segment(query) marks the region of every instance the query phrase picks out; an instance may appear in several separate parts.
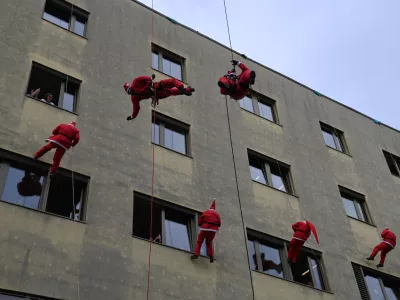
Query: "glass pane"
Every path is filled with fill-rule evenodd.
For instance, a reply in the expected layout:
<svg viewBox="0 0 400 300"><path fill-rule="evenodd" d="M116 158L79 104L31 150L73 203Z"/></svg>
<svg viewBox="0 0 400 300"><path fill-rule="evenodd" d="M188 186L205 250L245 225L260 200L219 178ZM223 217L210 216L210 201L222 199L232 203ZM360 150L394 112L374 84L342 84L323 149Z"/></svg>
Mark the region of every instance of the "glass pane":
<svg viewBox="0 0 400 300"><path fill-rule="evenodd" d="M364 209L362 205L362 204L357 201L354 201L355 206L356 206L359 213L358 215L359 219L365 222L366 220Z"/></svg>
<svg viewBox="0 0 400 300"><path fill-rule="evenodd" d="M320 289L324 289L323 282L319 266L317 261L311 258L310 257L311 263L311 269L313 273L314 281L314 287Z"/></svg>
<svg viewBox="0 0 400 300"><path fill-rule="evenodd" d="M191 251L189 235L188 227L187 224L184 224L178 223L174 221L166 219L165 222L166 244L170 246L188 251Z"/></svg>
<svg viewBox="0 0 400 300"><path fill-rule="evenodd" d="M152 68L158 70L159 70L159 57L157 53L152 53Z"/></svg>
<svg viewBox="0 0 400 300"><path fill-rule="evenodd" d="M170 75L175 78L179 80L182 80L182 70L181 65L177 64L173 62L171 62L171 73Z"/></svg>
<svg viewBox="0 0 400 300"><path fill-rule="evenodd" d="M272 183L272 185L273 187L285 192L286 192L286 188L281 176L276 174L271 173Z"/></svg>
<svg viewBox="0 0 400 300"><path fill-rule="evenodd" d="M8 295L0 294L0 300L11 300L26 299L30 299L25 297L20 297L12 296Z"/></svg>
<svg viewBox="0 0 400 300"><path fill-rule="evenodd" d="M77 20L75 21L74 32L79 35L84 36L85 28L85 23L80 22L80 21Z"/></svg>
<svg viewBox="0 0 400 300"><path fill-rule="evenodd" d="M266 184L266 181L263 172L260 168L250 165L250 169L251 177L252 179L261 183Z"/></svg>
<svg viewBox="0 0 400 300"><path fill-rule="evenodd" d="M171 61L167 60L168 59L163 58L163 68L162 72L166 74L171 75Z"/></svg>
<svg viewBox="0 0 400 300"><path fill-rule="evenodd" d="M263 103L259 102L258 103L258 104L260 112L260 116L271 121L274 121L272 107L269 106Z"/></svg>
<svg viewBox="0 0 400 300"><path fill-rule="evenodd" d="M337 133L334 133L334 137L337 145L337 150L341 151L342 153L343 151L343 149L342 144L340 138L335 134Z"/></svg>
<svg viewBox="0 0 400 300"><path fill-rule="evenodd" d="M204 256L208 256L207 255L206 245L204 241L203 243L200 250L200 255Z"/></svg>
<svg viewBox="0 0 400 300"><path fill-rule="evenodd" d="M334 141L333 135L329 132L322 130L324 139L325 140L325 144L330 147L336 149L336 145Z"/></svg>
<svg viewBox="0 0 400 300"><path fill-rule="evenodd" d="M49 21L66 29L69 29L69 23L54 16L49 14L49 13L44 12L43 17L45 19Z"/></svg>
<svg viewBox="0 0 400 300"><path fill-rule="evenodd" d="M355 206L353 201L342 197L342 199L345 209L347 215L354 218L358 219L358 217Z"/></svg>
<svg viewBox="0 0 400 300"><path fill-rule="evenodd" d="M240 106L244 109L246 110L254 113L253 102L252 104L252 99L247 96L246 96L240 100Z"/></svg>
<svg viewBox="0 0 400 300"><path fill-rule="evenodd" d="M164 133L165 143L165 147L181 153L186 155L186 152L185 135L174 131L167 128L165 128Z"/></svg>
<svg viewBox="0 0 400 300"><path fill-rule="evenodd" d="M248 240L248 246L249 256L249 260L250 266L252 270L258 270L257 266L257 262L255 250L255 245L254 241L252 241Z"/></svg>
<svg viewBox="0 0 400 300"><path fill-rule="evenodd" d="M21 205L35 209L37 209L39 205L40 196L42 191L43 180L43 176L34 172L10 166L8 170L7 177L3 194L1 200Z"/></svg>
<svg viewBox="0 0 400 300"><path fill-rule="evenodd" d="M384 155L388 164L390 170L393 175L395 175L399 176L399 174L397 170L396 165L400 168L400 159L398 162L395 157L389 153L385 152L384 151Z"/></svg>
<svg viewBox="0 0 400 300"><path fill-rule="evenodd" d="M281 260L279 250L275 248L268 246L260 244L260 252L262 263L262 268L264 273L278 277L284 278L283 277L283 272Z"/></svg>
<svg viewBox="0 0 400 300"><path fill-rule="evenodd" d="M385 291L387 296L389 300L400 300L400 290L398 289L397 288L397 292L395 288L387 287L385 285Z"/></svg>
<svg viewBox="0 0 400 300"><path fill-rule="evenodd" d="M378 279L369 275L367 275L366 274L365 279L369 293L371 300L385 300L381 287L380 283Z"/></svg>
<svg viewBox="0 0 400 300"><path fill-rule="evenodd" d="M74 104L75 96L66 92L64 92L63 108L62 106L62 108L71 112L74 112Z"/></svg>
<svg viewBox="0 0 400 300"><path fill-rule="evenodd" d="M156 144L160 144L160 140L159 135L160 128L158 124L154 124L154 122L151 127L152 127L152 142ZM154 131L155 128L155 133Z"/></svg>

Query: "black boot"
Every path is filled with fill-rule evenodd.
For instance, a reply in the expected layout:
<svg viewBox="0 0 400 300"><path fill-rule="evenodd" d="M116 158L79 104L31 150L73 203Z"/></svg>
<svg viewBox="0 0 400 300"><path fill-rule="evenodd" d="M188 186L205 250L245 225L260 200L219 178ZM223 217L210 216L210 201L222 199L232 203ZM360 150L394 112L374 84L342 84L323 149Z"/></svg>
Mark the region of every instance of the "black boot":
<svg viewBox="0 0 400 300"><path fill-rule="evenodd" d="M254 85L256 76L256 73L253 71L251 71L250 76L250 84L253 85Z"/></svg>
<svg viewBox="0 0 400 300"><path fill-rule="evenodd" d="M189 258L193 259L191 260L198 259L198 256L196 255L191 255L191 257Z"/></svg>
<svg viewBox="0 0 400 300"><path fill-rule="evenodd" d="M370 261L374 260L374 257L371 256L365 259L370 260L372 260Z"/></svg>
<svg viewBox="0 0 400 300"><path fill-rule="evenodd" d="M210 256L210 263L213 263L214 261L214 257L212 256Z"/></svg>
<svg viewBox="0 0 400 300"><path fill-rule="evenodd" d="M229 85L227 84L222 83L224 82L218 81L218 85L220 88L229 89Z"/></svg>
<svg viewBox="0 0 400 300"><path fill-rule="evenodd" d="M380 268L385 266L382 264L378 264L377 267Z"/></svg>

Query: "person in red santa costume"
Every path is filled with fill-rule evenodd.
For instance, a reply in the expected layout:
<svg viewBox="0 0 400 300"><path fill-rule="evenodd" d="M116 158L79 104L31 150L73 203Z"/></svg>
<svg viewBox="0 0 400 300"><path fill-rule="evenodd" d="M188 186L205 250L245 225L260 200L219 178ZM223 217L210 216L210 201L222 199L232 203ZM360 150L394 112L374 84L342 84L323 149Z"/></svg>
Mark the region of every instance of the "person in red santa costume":
<svg viewBox="0 0 400 300"><path fill-rule="evenodd" d="M386 228L382 231L381 236L384 240L374 248L371 254L367 259L368 260L374 260L374 258L380 250L381 254L381 256L380 263L376 266L379 267L383 267L387 253L394 249L396 245L396 235L388 228Z"/></svg>
<svg viewBox="0 0 400 300"><path fill-rule="evenodd" d="M298 222L292 225L292 228L294 232L294 234L289 246L288 257L288 262L291 263L296 263L297 257L299 255L301 248L307 240L311 234L312 231L313 233L318 244L319 244L319 241L317 233L315 228L313 224L307 220L303 220L305 221Z"/></svg>
<svg viewBox="0 0 400 300"><path fill-rule="evenodd" d="M69 124L61 124L56 127L52 132L53 136L50 137L45 141L50 142L41 148L34 154L34 158L37 159L44 155L46 153L56 147L56 150L53 159L53 163L50 170L50 178L54 175L60 164L62 158L66 151L67 150L77 145L80 139L80 133L76 126L76 122L73 121Z"/></svg>
<svg viewBox="0 0 400 300"><path fill-rule="evenodd" d="M182 95L191 96L195 90L189 86L185 88L183 83L178 80L174 78L161 80L161 81L153 83L154 75L152 77L146 76L142 76L135 78L131 84L125 83L123 86L127 94L131 95L131 99L133 106L133 111L131 115L127 117L128 121L136 118L139 113L140 109L140 101L151 98L153 99L153 103L158 103L158 100L174 96Z"/></svg>
<svg viewBox="0 0 400 300"><path fill-rule="evenodd" d="M240 75L236 76L234 68L233 70L227 72L227 74L220 78L218 82L218 86L220 87L220 93L223 95L229 95L233 99L240 100L246 96L249 92L250 86L254 84L256 75L254 71L250 70L246 65L238 61L232 60L233 67L237 65L242 71Z"/></svg>
<svg viewBox="0 0 400 300"><path fill-rule="evenodd" d="M198 225L200 226L200 230L197 241L194 253L191 257L191 259L196 259L199 257L202 244L204 240L206 241L207 255L210 259L210 262L213 263L214 261L214 256L213 241L218 230L221 225L221 219L219 214L215 211L216 201L215 198L209 210L203 212L198 221Z"/></svg>

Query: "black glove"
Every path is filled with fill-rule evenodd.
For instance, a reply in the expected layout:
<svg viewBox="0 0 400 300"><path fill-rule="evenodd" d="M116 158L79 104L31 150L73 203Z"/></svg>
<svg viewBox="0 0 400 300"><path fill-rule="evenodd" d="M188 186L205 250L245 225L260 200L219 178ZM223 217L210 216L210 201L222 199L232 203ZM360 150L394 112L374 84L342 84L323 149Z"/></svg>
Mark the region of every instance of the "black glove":
<svg viewBox="0 0 400 300"><path fill-rule="evenodd" d="M133 119L131 116L128 116L126 120L129 121Z"/></svg>
<svg viewBox="0 0 400 300"><path fill-rule="evenodd" d="M236 60L232 60L231 62L233 66L236 66L238 63L238 61Z"/></svg>
<svg viewBox="0 0 400 300"><path fill-rule="evenodd" d="M155 77L155 73L154 75L153 73L151 77L153 81L154 80L156 76Z"/></svg>

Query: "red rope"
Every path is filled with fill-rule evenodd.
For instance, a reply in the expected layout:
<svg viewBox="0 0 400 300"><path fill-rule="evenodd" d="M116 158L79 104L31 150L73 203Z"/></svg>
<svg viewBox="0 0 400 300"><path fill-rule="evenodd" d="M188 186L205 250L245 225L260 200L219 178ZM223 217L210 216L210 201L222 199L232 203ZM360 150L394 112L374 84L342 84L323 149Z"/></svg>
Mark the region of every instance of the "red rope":
<svg viewBox="0 0 400 300"><path fill-rule="evenodd" d="M147 300L149 300L150 284L151 258L153 239L152 235L153 215L153 211L154 189L154 173L155 168L154 163L155 152L155 148L154 141L155 143L156 117L156 105L157 101L156 96L156 91L154 88L154 111L153 122L152 127L153 125L152 136L152 191L150 209L150 241L149 248L148 265L147 288ZM154 42L154 15L153 0L152 1L152 51L151 55L153 55L154 45L153 40Z"/></svg>

